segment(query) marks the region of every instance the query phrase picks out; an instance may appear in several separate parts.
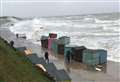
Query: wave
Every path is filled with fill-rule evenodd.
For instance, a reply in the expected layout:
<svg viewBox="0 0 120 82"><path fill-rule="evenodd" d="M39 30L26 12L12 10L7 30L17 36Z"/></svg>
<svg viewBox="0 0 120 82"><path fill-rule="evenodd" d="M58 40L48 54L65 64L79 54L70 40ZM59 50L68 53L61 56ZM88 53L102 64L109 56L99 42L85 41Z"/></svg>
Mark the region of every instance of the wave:
<svg viewBox="0 0 120 82"><path fill-rule="evenodd" d="M120 42L117 42L120 35L119 24L118 24L120 20L100 20L94 17L80 17L80 20L77 19L73 17L68 17L67 20L63 18L59 20L60 19L51 18L52 20L45 18L35 18L30 20L26 20L20 21L14 24L14 26L10 26L10 28L9 28L12 32L16 34L17 33L23 33L27 35L27 39L29 39L33 41L33 43L37 43L37 39L38 41L42 35L48 35L48 33L53 32L58 34L58 37L60 37L64 35L72 37L71 38L71 44L80 45L84 45L89 48L99 49L100 48L108 50L108 59L110 60L119 62L118 59L120 60L119 49L120 49L117 44L120 44ZM38 43L39 45L39 42ZM111 49L113 50L110 50Z"/></svg>
<svg viewBox="0 0 120 82"><path fill-rule="evenodd" d="M116 20L103 20L95 19L95 22L98 23L104 23L102 24L107 23L118 23L120 20L120 19Z"/></svg>

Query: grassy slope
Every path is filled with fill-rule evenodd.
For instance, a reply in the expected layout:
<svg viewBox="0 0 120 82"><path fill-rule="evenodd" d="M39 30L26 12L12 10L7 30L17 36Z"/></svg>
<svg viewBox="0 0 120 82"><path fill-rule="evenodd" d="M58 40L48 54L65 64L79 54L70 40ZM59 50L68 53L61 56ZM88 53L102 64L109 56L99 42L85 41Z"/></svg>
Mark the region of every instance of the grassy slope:
<svg viewBox="0 0 120 82"><path fill-rule="evenodd" d="M47 76L40 71L35 68L34 67L28 59L26 59L26 57L24 55L17 51L15 51L10 47L0 38L0 82L54 82L48 78L47 77Z"/></svg>

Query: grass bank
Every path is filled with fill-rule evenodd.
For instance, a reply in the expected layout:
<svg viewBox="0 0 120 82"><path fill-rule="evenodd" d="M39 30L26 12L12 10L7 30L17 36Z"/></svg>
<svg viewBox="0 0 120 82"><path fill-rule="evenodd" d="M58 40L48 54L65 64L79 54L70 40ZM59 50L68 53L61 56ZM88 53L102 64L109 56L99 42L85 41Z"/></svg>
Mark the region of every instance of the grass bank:
<svg viewBox="0 0 120 82"><path fill-rule="evenodd" d="M6 41L4 41L1 37L0 40L0 82L55 82L51 79L45 74L41 71L34 67L32 63L24 56L24 54L17 51L10 47Z"/></svg>

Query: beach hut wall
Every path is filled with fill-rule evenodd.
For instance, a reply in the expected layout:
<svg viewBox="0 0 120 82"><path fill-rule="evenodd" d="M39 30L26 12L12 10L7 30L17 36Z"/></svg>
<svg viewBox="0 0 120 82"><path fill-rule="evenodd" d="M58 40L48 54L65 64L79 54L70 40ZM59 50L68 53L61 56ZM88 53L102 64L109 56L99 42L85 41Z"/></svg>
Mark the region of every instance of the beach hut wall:
<svg viewBox="0 0 120 82"><path fill-rule="evenodd" d="M102 64L107 62L107 51L102 49L98 49L97 51L96 49L96 53L98 53L99 57L99 64Z"/></svg>
<svg viewBox="0 0 120 82"><path fill-rule="evenodd" d="M73 58L72 55L73 51L72 53L72 48L77 47L79 46L76 45L65 45L64 50L64 56L66 59L67 52L70 51L70 57Z"/></svg>
<svg viewBox="0 0 120 82"><path fill-rule="evenodd" d="M52 43L52 50L57 54L64 54L64 47L65 45L62 41L58 40L54 40Z"/></svg>
<svg viewBox="0 0 120 82"><path fill-rule="evenodd" d="M96 50L87 49L83 51L83 63L87 64L88 65L95 65L99 64L99 55Z"/></svg>
<svg viewBox="0 0 120 82"><path fill-rule="evenodd" d="M76 47L72 48L73 61L74 60L80 62L82 62L83 55L83 51L87 48L84 46L78 46L80 47Z"/></svg>
<svg viewBox="0 0 120 82"><path fill-rule="evenodd" d="M52 43L57 39L51 38L49 38L48 41L48 49L51 49L52 47Z"/></svg>

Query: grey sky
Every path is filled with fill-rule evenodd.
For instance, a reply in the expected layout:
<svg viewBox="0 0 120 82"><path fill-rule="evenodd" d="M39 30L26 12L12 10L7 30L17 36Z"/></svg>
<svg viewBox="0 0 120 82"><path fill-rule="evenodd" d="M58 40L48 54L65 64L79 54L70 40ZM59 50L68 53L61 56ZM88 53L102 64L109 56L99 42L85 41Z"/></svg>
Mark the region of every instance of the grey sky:
<svg viewBox="0 0 120 82"><path fill-rule="evenodd" d="M3 2L1 4L1 15L7 16L11 16L26 17L35 17L46 16L50 16L67 15L77 15L81 14L98 13L115 12L117 12L119 11L119 6L120 2L117 2L120 0L103 0L105 1L101 0L2 0ZM23 2L26 1L28 2ZM44 2L39 2L42 1ZM15 2L16 1L18 2ZM48 1L50 2L47 2Z"/></svg>

